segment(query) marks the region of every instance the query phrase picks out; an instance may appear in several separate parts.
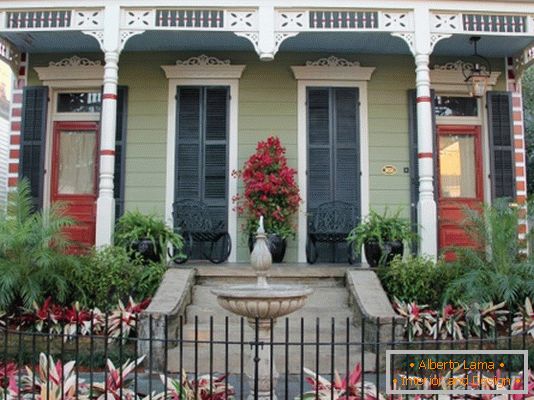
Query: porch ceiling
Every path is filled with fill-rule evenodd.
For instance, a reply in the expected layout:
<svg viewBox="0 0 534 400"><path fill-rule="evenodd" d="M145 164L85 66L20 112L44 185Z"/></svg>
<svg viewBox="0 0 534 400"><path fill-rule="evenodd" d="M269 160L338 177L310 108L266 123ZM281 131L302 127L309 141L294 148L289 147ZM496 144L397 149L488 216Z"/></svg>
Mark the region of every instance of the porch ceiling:
<svg viewBox="0 0 534 400"><path fill-rule="evenodd" d="M312 52L382 54L410 54L408 46L404 41L385 32L303 32L284 41L278 51L283 52ZM166 31L148 31L128 39L124 51L254 51L251 42L230 32ZM80 53L101 51L95 38L78 31L47 31L45 32L1 32L0 36L6 38L21 50L31 53ZM496 36L484 35L478 45L479 53L487 57L503 57L517 55L534 41L534 37L516 36ZM433 55L444 56L469 56L474 52L469 40L470 35L454 35L450 38L441 40L435 47Z"/></svg>

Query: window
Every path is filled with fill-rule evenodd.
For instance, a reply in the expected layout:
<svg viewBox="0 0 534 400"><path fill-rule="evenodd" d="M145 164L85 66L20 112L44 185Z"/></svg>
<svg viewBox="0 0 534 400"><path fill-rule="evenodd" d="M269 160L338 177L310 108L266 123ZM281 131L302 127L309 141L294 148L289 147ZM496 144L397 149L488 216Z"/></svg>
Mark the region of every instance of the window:
<svg viewBox="0 0 534 400"><path fill-rule="evenodd" d="M58 93L57 100L57 112L62 113L99 113L101 110L101 92L70 92L64 93Z"/></svg>
<svg viewBox="0 0 534 400"><path fill-rule="evenodd" d="M434 101L435 111L435 115L439 117L478 117L478 106L477 99L472 97L450 96L436 96Z"/></svg>

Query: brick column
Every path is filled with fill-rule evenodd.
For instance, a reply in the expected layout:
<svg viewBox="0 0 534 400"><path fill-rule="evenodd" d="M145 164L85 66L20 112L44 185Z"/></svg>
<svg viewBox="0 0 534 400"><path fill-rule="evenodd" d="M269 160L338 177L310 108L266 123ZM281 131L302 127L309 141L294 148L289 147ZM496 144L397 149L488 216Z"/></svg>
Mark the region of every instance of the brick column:
<svg viewBox="0 0 534 400"><path fill-rule="evenodd" d="M521 82L516 81L512 58L508 58L506 64L507 69L506 74L506 82L507 90L512 93L513 115L514 149L516 185L516 202L521 205L525 205L527 195L525 143L522 96ZM523 217L520 221L519 232L520 239L524 239L527 232L527 219ZM521 216L526 217L526 212Z"/></svg>
<svg viewBox="0 0 534 400"><path fill-rule="evenodd" d="M20 58L20 62L12 94L11 113L10 146L9 145L8 188L11 189L17 186L19 170L20 152L21 126L22 105L23 97L23 88L27 85L28 59L28 53L21 53Z"/></svg>

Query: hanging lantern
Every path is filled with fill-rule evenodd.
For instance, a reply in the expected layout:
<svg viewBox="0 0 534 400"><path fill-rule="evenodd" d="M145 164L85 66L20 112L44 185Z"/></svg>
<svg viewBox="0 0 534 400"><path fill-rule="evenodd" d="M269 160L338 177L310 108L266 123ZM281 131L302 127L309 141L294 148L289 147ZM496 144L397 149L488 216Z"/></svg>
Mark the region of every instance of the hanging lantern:
<svg viewBox="0 0 534 400"><path fill-rule="evenodd" d="M468 85L470 95L473 97L483 97L486 92L491 74L491 66L488 59L478 54L477 44L481 37L471 37L470 40L474 47L474 53L473 57L476 59L475 63L463 63L463 69L462 71L464 75L466 84Z"/></svg>

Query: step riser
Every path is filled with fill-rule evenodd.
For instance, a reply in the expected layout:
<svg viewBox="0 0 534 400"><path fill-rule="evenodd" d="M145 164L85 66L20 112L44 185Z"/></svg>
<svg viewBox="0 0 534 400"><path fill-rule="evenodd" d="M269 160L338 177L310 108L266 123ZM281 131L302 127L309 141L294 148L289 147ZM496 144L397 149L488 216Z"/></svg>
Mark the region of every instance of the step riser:
<svg viewBox="0 0 534 400"><path fill-rule="evenodd" d="M345 287L345 278L321 278L321 279L310 277L297 277L293 278L281 277L268 277L268 282L275 284L283 284L306 285L311 287L324 288L328 288ZM227 285L250 284L256 282L256 278L250 277L229 276L209 277L203 277L201 276L196 279L196 285L209 286Z"/></svg>
<svg viewBox="0 0 534 400"><path fill-rule="evenodd" d="M334 313L329 313L325 315L304 309L288 316L290 322L295 323L299 323L302 317L308 327L312 322L315 330L315 324L318 317L320 320L320 326L331 326L331 318L335 319L337 325L342 324L342 327L346 325L347 318L353 319L353 315L349 310L345 310ZM216 312L210 311L206 311L196 308L192 310L188 309L186 312L186 324L195 324L195 318L196 316L199 324L210 324L210 316L213 316L213 324L224 325L225 323L225 317L228 317L229 324L238 329L242 317L240 317L225 311L220 311ZM279 324L285 324L285 316L276 323Z"/></svg>

